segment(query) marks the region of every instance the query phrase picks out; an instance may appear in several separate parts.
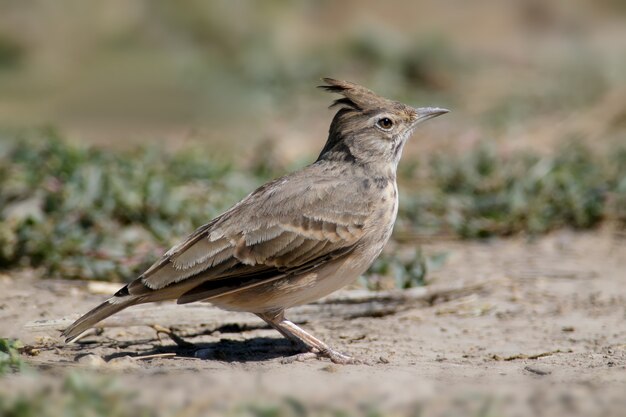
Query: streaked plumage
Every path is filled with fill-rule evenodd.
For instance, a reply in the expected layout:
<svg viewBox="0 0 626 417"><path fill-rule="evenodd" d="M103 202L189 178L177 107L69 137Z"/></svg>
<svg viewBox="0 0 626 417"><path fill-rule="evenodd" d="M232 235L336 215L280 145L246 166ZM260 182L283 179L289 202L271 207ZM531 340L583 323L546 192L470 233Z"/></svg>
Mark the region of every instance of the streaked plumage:
<svg viewBox="0 0 626 417"><path fill-rule="evenodd" d="M303 342L308 348L337 362L346 363L352 359L335 351L283 318L284 309L316 300L351 282L365 271L380 253L391 234L398 207L396 169L404 144L419 121L442 114L448 110L430 108L416 109L378 96L369 90L349 82L326 79L325 90L344 96L331 105L340 107L331 124L328 140L316 162L298 171L263 185L223 214L200 228L166 253L137 279L124 287L108 300L82 317L63 332L69 342L104 318L129 306L149 302L175 299L180 303L208 301L222 308L255 313L289 338Z"/></svg>

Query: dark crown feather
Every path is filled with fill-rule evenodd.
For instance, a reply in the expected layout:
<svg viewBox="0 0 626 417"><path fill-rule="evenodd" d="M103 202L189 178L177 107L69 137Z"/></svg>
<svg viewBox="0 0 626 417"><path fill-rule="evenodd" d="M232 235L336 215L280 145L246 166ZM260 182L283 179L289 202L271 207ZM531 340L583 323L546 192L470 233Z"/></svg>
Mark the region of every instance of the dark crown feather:
<svg viewBox="0 0 626 417"><path fill-rule="evenodd" d="M330 108L340 106L350 108L357 110L363 110L367 108L381 103L384 99L376 95L374 92L354 83L330 78L324 78L322 79L327 85L320 85L319 88L329 92L343 95L343 97L334 101L330 106Z"/></svg>
<svg viewBox="0 0 626 417"><path fill-rule="evenodd" d="M342 97L344 98L337 99L333 101L329 108L332 108L340 106L341 107L348 107L352 108L356 110L362 110L356 103L349 98L347 97Z"/></svg>

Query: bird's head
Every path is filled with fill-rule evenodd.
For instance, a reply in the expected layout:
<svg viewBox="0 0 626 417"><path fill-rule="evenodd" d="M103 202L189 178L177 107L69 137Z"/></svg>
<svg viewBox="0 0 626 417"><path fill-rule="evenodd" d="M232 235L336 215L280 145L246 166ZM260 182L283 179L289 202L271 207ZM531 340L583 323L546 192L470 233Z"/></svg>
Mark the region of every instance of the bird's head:
<svg viewBox="0 0 626 417"><path fill-rule="evenodd" d="M318 87L327 91L344 96L332 102L331 108L340 107L331 123L328 140L318 159L330 159L352 161L364 164L393 164L394 170L400 158L404 144L419 123L426 120L449 112L449 110L433 107L415 108L380 96L368 89L354 83L327 78L323 78L325 85Z"/></svg>

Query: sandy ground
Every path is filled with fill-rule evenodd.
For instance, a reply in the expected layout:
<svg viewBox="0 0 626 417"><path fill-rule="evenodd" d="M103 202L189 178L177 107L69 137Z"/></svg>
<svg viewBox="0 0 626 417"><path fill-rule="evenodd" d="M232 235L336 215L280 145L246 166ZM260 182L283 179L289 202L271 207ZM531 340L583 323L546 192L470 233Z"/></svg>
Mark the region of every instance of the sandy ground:
<svg viewBox="0 0 626 417"><path fill-rule="evenodd" d="M28 322L75 317L105 298L77 283L41 280L32 271L0 277L0 336L15 337L40 349L40 354L26 359L40 369L39 376L12 375L0 390L12 392L55 381L70 368L94 368L99 373L111 373L143 403L155 404L164 414L175 411L182 415L229 410L237 403L272 402L291 397L313 408L360 410L375 409L393 413L423 415L626 415L626 288L626 240L606 230L589 233L560 232L532 241L521 239L493 240L485 243L445 241L424 244L425 253L448 252L446 264L430 276L433 286L441 287L486 282L482 289L447 301L410 305L391 315L350 318L344 315L309 320L302 325L340 350L373 362L365 365L340 366L318 360L285 364L284 359L295 353L291 345L250 315L244 325L221 327L217 324L176 326L176 331L195 347L179 347L147 326L105 328L102 333L87 335L80 344L64 345L58 338L57 330L24 327ZM140 360L127 358L164 353L170 355Z"/></svg>

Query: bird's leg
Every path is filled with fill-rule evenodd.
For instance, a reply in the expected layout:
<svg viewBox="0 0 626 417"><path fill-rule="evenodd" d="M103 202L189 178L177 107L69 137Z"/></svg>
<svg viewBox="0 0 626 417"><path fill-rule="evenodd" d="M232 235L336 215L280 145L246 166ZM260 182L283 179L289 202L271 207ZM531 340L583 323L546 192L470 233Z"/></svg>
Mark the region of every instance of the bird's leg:
<svg viewBox="0 0 626 417"><path fill-rule="evenodd" d="M296 359L307 359L313 357L328 357L333 363L342 364L355 364L360 362L351 357L334 350L321 340L315 337L284 317L284 310L277 313L261 313L257 315L275 329L288 339L305 345L309 351Z"/></svg>
<svg viewBox="0 0 626 417"><path fill-rule="evenodd" d="M279 315L273 314L256 314L261 318L271 327L276 330L293 343L294 346L303 347L310 351L310 346L302 340L296 336L291 333L287 332L280 326L278 324L282 320L284 320L284 314L282 311Z"/></svg>

